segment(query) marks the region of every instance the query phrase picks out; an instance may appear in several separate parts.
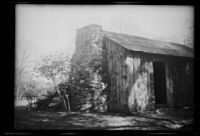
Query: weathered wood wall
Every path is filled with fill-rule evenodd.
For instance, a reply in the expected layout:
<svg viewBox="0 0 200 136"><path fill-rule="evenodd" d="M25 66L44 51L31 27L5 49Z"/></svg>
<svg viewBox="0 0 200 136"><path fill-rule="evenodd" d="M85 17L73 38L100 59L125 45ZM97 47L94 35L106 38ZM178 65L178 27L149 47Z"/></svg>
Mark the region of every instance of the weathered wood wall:
<svg viewBox="0 0 200 136"><path fill-rule="evenodd" d="M170 107L187 105L188 104L192 104L193 96L193 86L192 63L190 59L161 55L157 55L139 52L130 51L122 47L109 39L104 38L104 46L106 46L108 66L108 69L110 77L110 96L108 104L109 111L116 112L142 112L148 110L155 110L154 80L153 70L153 62L157 61L165 63L166 75L166 85L167 105Z"/></svg>
<svg viewBox="0 0 200 136"><path fill-rule="evenodd" d="M154 101L153 82L153 63L147 59L143 58L142 60L140 54L134 53L125 49L122 47L117 45L113 42L109 40L106 40L105 45L106 43L107 54L108 66L109 76L110 74L111 88L110 86L111 96L109 102L110 107L110 111L119 112L139 111L152 110L154 109Z"/></svg>

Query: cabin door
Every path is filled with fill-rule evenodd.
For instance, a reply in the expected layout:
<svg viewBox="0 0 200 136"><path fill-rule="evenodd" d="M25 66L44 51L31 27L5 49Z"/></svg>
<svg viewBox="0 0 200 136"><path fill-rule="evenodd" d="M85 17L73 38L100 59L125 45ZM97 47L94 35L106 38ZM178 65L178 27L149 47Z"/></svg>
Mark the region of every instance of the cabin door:
<svg viewBox="0 0 200 136"><path fill-rule="evenodd" d="M166 77L165 70L165 64L162 62L155 62L153 63L154 73L154 85L155 101L156 107L165 106L167 104L166 89L166 79L165 75Z"/></svg>

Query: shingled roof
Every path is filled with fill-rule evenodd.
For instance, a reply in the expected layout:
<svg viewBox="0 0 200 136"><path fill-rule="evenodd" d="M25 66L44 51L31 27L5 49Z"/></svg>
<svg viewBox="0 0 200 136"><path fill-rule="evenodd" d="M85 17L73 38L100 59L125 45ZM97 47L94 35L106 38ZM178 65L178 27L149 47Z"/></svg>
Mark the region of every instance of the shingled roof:
<svg viewBox="0 0 200 136"><path fill-rule="evenodd" d="M143 38L141 37L118 33L110 32L105 31L104 38L106 38L111 40L117 43L123 47L129 50L138 51L149 53L157 54L170 55L184 57L192 57L194 56L193 49L189 47L180 44L174 43L164 42L156 40L152 40L147 38Z"/></svg>

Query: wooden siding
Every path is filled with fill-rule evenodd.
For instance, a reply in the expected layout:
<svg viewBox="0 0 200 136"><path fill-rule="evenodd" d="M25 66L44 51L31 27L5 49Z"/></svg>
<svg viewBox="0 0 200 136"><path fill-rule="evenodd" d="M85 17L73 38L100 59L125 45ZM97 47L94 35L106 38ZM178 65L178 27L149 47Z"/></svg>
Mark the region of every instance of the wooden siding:
<svg viewBox="0 0 200 136"><path fill-rule="evenodd" d="M193 84L192 67L192 63L187 63L192 60L186 58L172 57L174 56L157 55L139 52L131 51L126 49L109 39L104 39L104 43L106 47L108 65L108 69L110 77L111 82L110 91L110 98L109 103L110 111L115 112L143 112L147 110L155 110L154 80L154 76L153 69L154 62L158 61L160 62L164 62L166 71L166 86L167 104L169 107L185 105L192 104L193 95L192 91L193 87L192 82ZM187 75L185 70L187 64L189 69ZM185 78L189 76L191 78Z"/></svg>

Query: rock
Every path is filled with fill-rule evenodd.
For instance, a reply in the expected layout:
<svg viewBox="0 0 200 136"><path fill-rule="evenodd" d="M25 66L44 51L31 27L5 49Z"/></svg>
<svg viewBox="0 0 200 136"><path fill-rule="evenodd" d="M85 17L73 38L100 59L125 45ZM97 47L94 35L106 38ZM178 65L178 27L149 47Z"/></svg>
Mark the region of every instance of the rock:
<svg viewBox="0 0 200 136"><path fill-rule="evenodd" d="M157 109L155 112L159 115L163 115L163 111L162 113L160 109Z"/></svg>
<svg viewBox="0 0 200 136"><path fill-rule="evenodd" d="M38 97L37 100L38 101L44 100L47 99L47 96L42 95Z"/></svg>
<svg viewBox="0 0 200 136"><path fill-rule="evenodd" d="M56 97L52 99L51 103L61 103L62 101L63 100L59 97Z"/></svg>

